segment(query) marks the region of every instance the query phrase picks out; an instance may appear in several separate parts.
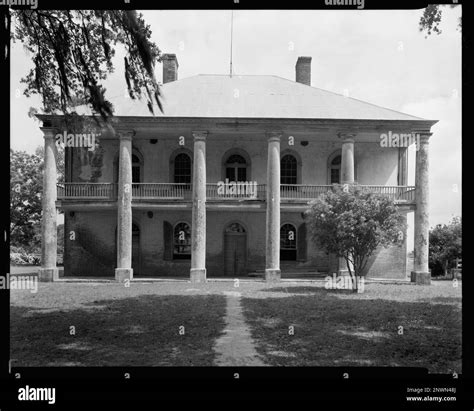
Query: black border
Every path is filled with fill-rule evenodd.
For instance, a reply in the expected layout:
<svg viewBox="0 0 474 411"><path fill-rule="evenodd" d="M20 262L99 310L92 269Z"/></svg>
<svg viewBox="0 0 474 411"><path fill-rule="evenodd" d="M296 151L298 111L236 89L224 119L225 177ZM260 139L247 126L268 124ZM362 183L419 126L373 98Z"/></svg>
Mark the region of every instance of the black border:
<svg viewBox="0 0 474 411"><path fill-rule="evenodd" d="M309 400L308 406L313 407L325 402L333 406L340 402L352 407L363 402L365 407L375 403L379 406L400 408L424 408L427 404L406 403L405 398L407 386L430 386L434 382L457 387L457 403L442 403L437 409L461 409L461 403L473 410L473 351L474 343L472 335L468 331L472 322L472 296L473 278L470 274L471 262L466 257L464 263L466 275L463 280L463 372L456 380L450 375L428 374L426 370L413 368L312 368L271 368L197 367L183 368L179 367L159 368L139 367L81 368L13 368L9 374L9 290L0 290L0 411L26 408L67 409L75 404L84 407L126 404L144 401L163 406L166 398L178 404L187 400L208 402L217 399L218 392L228 400L220 406L231 404L240 397L237 393L257 395L266 402L272 398L278 401L290 400L293 404L299 400ZM204 1L178 5L186 9L277 9L281 10L306 9L356 9L354 6L326 6L324 0L305 2L299 0L283 3L266 0L225 0L212 2ZM0 48L9 50L5 59L2 51L0 69L3 92L0 97L3 101L1 113L4 133L3 142L7 142L7 133L10 129L10 40L4 36ZM114 1L82 0L72 4L84 9L92 8L111 9L115 8L144 10L151 9L177 9L177 4L172 2L155 4L147 0ZM463 127L467 112L467 102L470 98L467 89L471 84L471 71L466 56L472 53L472 46L467 40L470 30L470 22L465 20L467 5L463 5L463 30L462 34L463 56L462 70L463 86ZM55 386L57 399L55 406L42 403L20 403L17 399L18 387L27 385L44 387ZM399 1L365 0L364 10L387 9L420 9L426 7L427 1ZM9 272L9 213L6 209L2 216L0 237L3 275ZM9 159L10 139L5 150L0 150L3 160L0 164L3 193L9 192ZM39 7L43 9L64 9L65 4L58 0L39 0ZM8 7L0 5L0 20L3 24ZM470 214L463 215L464 224L469 226ZM464 156L469 149L464 145L463 161L470 160ZM127 380L123 377L125 372L131 373L131 378ZM350 379L343 379L343 372L349 372ZM14 373L21 373L21 379L15 379ZM438 4L453 4L453 2L438 2ZM436 408L436 404L429 403L430 408ZM239 379L235 379L235 373L239 373Z"/></svg>

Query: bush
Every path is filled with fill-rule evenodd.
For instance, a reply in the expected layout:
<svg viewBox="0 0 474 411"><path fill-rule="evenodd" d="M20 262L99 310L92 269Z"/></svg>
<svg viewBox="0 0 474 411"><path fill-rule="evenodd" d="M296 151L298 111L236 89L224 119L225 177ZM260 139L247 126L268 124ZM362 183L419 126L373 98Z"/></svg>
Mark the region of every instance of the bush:
<svg viewBox="0 0 474 411"><path fill-rule="evenodd" d="M41 255L38 249L27 249L23 247L19 247L11 246L10 251L10 264L17 265L41 265Z"/></svg>

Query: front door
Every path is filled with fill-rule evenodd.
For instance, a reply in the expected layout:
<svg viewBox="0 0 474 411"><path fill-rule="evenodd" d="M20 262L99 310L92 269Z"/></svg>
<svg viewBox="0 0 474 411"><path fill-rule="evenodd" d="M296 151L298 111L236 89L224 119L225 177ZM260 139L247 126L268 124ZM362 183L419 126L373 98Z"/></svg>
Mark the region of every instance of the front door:
<svg viewBox="0 0 474 411"><path fill-rule="evenodd" d="M241 277L247 275L246 266L246 233L240 225L238 225L241 231L236 231L234 227L228 228L225 233L224 244L224 258L225 262L224 267L225 276L232 277Z"/></svg>

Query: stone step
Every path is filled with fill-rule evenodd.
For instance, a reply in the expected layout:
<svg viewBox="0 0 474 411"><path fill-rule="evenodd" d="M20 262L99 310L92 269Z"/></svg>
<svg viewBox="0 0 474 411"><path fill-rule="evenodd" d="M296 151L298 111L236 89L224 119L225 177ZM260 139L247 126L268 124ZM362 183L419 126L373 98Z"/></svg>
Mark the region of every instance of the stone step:
<svg viewBox="0 0 474 411"><path fill-rule="evenodd" d="M281 271L281 278L285 279L286 278L325 278L329 273L325 272L315 270L313 271ZM260 278L264 277L264 270L259 270L249 273L247 277Z"/></svg>

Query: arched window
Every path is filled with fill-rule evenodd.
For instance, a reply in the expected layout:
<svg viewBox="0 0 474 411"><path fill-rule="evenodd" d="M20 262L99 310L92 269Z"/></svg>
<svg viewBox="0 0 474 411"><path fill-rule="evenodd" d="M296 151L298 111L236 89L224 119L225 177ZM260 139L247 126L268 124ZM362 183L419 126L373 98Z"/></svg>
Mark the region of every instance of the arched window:
<svg viewBox="0 0 474 411"><path fill-rule="evenodd" d="M191 259L191 233L190 224L183 222L176 224L173 234L173 259Z"/></svg>
<svg viewBox="0 0 474 411"><path fill-rule="evenodd" d="M174 183L178 183L191 184L191 159L189 155L185 153L180 153L175 157L174 162Z"/></svg>
<svg viewBox="0 0 474 411"><path fill-rule="evenodd" d="M341 155L336 155L332 160L330 164L330 184L340 184L341 178L340 176L341 172Z"/></svg>
<svg viewBox="0 0 474 411"><path fill-rule="evenodd" d="M228 233L245 233L246 231L244 227L240 224L235 222L230 224L225 228L225 232Z"/></svg>
<svg viewBox="0 0 474 411"><path fill-rule="evenodd" d="M247 181L247 169L248 165L244 157L238 154L233 154L228 157L225 163L225 173L226 179L229 179L229 181Z"/></svg>
<svg viewBox="0 0 474 411"><path fill-rule="evenodd" d="M292 155L288 154L282 157L281 162L281 184L289 184L293 185L297 184L297 166L298 166L296 158Z"/></svg>
<svg viewBox="0 0 474 411"><path fill-rule="evenodd" d="M297 234L295 226L291 224L283 224L280 230L280 260L296 260L297 254Z"/></svg>
<svg viewBox="0 0 474 411"><path fill-rule="evenodd" d="M134 147L131 158L132 164L132 183L138 183L142 182L143 162L143 158L139 152ZM114 182L118 183L119 173L119 153L117 153L114 160L113 165L113 174Z"/></svg>

